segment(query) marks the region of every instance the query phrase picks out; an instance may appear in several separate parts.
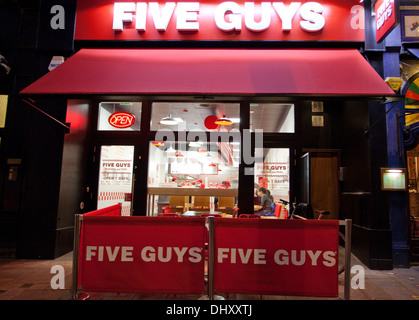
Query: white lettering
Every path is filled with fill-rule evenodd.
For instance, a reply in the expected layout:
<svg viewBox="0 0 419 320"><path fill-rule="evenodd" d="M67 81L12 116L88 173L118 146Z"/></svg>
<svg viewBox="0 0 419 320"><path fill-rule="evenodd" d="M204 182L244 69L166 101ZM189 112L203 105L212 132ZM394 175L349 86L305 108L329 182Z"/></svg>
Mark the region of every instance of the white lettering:
<svg viewBox="0 0 419 320"><path fill-rule="evenodd" d="M329 251L325 251L323 254L323 259L326 261L323 261L323 264L328 267L331 267L335 265L336 264L336 260L334 256L335 256L335 252Z"/></svg>
<svg viewBox="0 0 419 320"><path fill-rule="evenodd" d="M242 262L242 263L247 264L250 258L252 251L252 249L248 249L246 250L246 254L244 254L244 249L240 248L238 250L239 256Z"/></svg>
<svg viewBox="0 0 419 320"><path fill-rule="evenodd" d="M136 16L136 29L139 31L144 31L146 30L146 26L147 8L147 3L137 3Z"/></svg>
<svg viewBox="0 0 419 320"><path fill-rule="evenodd" d="M149 2L149 7L154 23L156 30L161 31L166 31L167 28L174 11L176 6L176 3L172 2L168 2L164 5L163 6L163 10L160 9L160 7L159 3L155 2L151 2L150 4Z"/></svg>
<svg viewBox="0 0 419 320"><path fill-rule="evenodd" d="M385 0L380 6L377 11L376 18L376 28L378 31L391 16L393 11L392 0Z"/></svg>
<svg viewBox="0 0 419 320"><path fill-rule="evenodd" d="M190 257L189 256L189 261L193 263L197 263L201 261L202 257L201 253L202 249L197 247L194 247L189 249L189 253Z"/></svg>
<svg viewBox="0 0 419 320"><path fill-rule="evenodd" d="M288 265L289 263L288 252L285 250L277 250L274 255L274 261L279 265ZM283 258L279 257L282 255L283 255Z"/></svg>
<svg viewBox="0 0 419 320"><path fill-rule="evenodd" d="M324 10L323 6L316 2L307 2L301 6L300 14L302 19L307 21L300 21L300 25L303 30L309 32L317 32L321 30L325 25L325 19L322 14Z"/></svg>
<svg viewBox="0 0 419 320"><path fill-rule="evenodd" d="M282 31L287 32L292 30L293 21L299 10L301 20L299 23L301 28L305 31L310 32L317 32L323 29L325 25L325 19L323 15L324 8L319 2L308 2L303 4L300 2L291 2L287 5L282 2L262 2L255 5L255 2L245 2L241 5L233 1L225 1L216 6L214 10L214 22L219 29L226 32L240 32L242 29L242 21L244 20L245 27L252 32L262 32L269 29L273 16L271 11L274 11L282 23ZM163 4L156 2L114 2L113 29L119 31L124 30L124 24L132 23L135 15L135 29L139 31L146 31L147 17L152 18L155 29L162 32L166 31L173 16L175 15L176 23L176 29L179 31L199 31L199 20L200 2L167 2ZM351 20L351 25L353 29L359 29L362 22L362 6L353 6L350 13L357 13ZM387 19L391 14L391 7L383 11L383 19Z"/></svg>
<svg viewBox="0 0 419 320"><path fill-rule="evenodd" d="M174 260L175 258L178 263L184 262L185 258L185 254L189 254L188 260L193 263L198 263L203 259L201 254L202 248L194 247L190 248L186 247L178 248L180 247L157 247L157 255L155 247L149 246L145 246L141 251L141 259L146 262L154 262L158 261L166 263ZM127 259L131 257L131 252L129 252L129 255L127 255ZM130 251L132 247L128 247ZM171 254L173 250L174 254Z"/></svg>
<svg viewBox="0 0 419 320"><path fill-rule="evenodd" d="M254 264L266 264L265 256L266 252L266 249L255 249L254 252Z"/></svg>
<svg viewBox="0 0 419 320"><path fill-rule="evenodd" d="M109 258L109 261L115 261L116 257L120 247L118 246L115 247L112 253L112 247L108 246L106 246L106 252Z"/></svg>
<svg viewBox="0 0 419 320"><path fill-rule="evenodd" d="M225 259L228 259L230 263L234 264L237 263L237 251L239 260L243 264L247 264L251 261L252 253L253 255L253 264L266 264L266 260L265 256L266 252L266 249L249 249L237 248L239 249L234 248L228 249L230 248L219 248L218 250L217 259L218 263L223 263Z"/></svg>
<svg viewBox="0 0 419 320"><path fill-rule="evenodd" d="M217 6L215 10L214 16L216 25L219 29L227 32L232 31L241 31L241 8L238 4L234 2L228 1L229 2L224 2ZM226 14L229 19L229 21L226 21Z"/></svg>
<svg viewBox="0 0 419 320"><path fill-rule="evenodd" d="M186 252L188 248L187 247L183 247L182 249L177 248L179 247L175 247L173 248L175 252L178 257L178 262L183 262L183 257Z"/></svg>
<svg viewBox="0 0 419 320"><path fill-rule="evenodd" d="M293 2L286 8L283 2L275 2L274 1L273 6L275 10L282 22L282 30L286 31L290 31L292 28L292 21L295 15L301 4L300 2Z"/></svg>
<svg viewBox="0 0 419 320"><path fill-rule="evenodd" d="M312 262L311 265L315 266L316 264L317 266L317 260L321 253L321 251L316 251L314 254L313 251L309 250L307 252L309 256L310 257Z"/></svg>
<svg viewBox="0 0 419 320"><path fill-rule="evenodd" d="M301 250L300 253L300 259L298 262L297 257L297 250L291 250L291 260L292 264L296 265L297 266L303 265L305 262L305 250Z"/></svg>
<svg viewBox="0 0 419 320"><path fill-rule="evenodd" d="M133 252L133 246L114 246L116 247L108 246L86 246L86 261L92 261L93 257L97 257L97 261L105 261L105 257L108 261L112 262L117 260L117 257L121 262L125 261L130 262L134 260L132 256ZM118 258L119 254L120 252L120 257Z"/></svg>
<svg viewBox="0 0 419 320"><path fill-rule="evenodd" d="M103 261L103 256L104 248L103 246L99 246L98 249L98 261Z"/></svg>
<svg viewBox="0 0 419 320"><path fill-rule="evenodd" d="M95 251L97 250L97 246L86 246L86 261L91 261L92 257L96 255Z"/></svg>
<svg viewBox="0 0 419 320"><path fill-rule="evenodd" d="M190 3L182 2L183 3L178 3L176 11L177 11L177 24L176 26L177 30L192 31L198 31L199 29L198 15L199 9L199 2L194 2Z"/></svg>
<svg viewBox="0 0 419 320"><path fill-rule="evenodd" d="M123 246L122 248L121 257L121 261L132 262L133 260L132 253L133 247L129 247Z"/></svg>
<svg viewBox="0 0 419 320"><path fill-rule="evenodd" d="M155 254L155 250L154 248L150 246L147 246L143 248L141 252L141 257L143 261L148 262L155 262L156 255ZM149 254L147 253L150 252Z"/></svg>
<svg viewBox="0 0 419 320"><path fill-rule="evenodd" d="M223 263L223 259L228 258L227 252L228 254L229 250L228 248L219 248L218 251L218 260L217 258L218 263Z"/></svg>
<svg viewBox="0 0 419 320"><path fill-rule="evenodd" d="M335 257L336 253L331 251L325 251L322 255L322 251L317 251L307 250L307 252L304 250L291 250L291 258L288 251L281 249L275 252L274 256L274 260L276 264L281 265L287 265L291 262L292 265L300 266L306 264L306 252L309 257L312 266L318 266L318 260L321 256L323 260L322 262L324 266L331 267L336 264L336 259Z"/></svg>
<svg viewBox="0 0 419 320"><path fill-rule="evenodd" d="M270 13L271 6L271 2L261 2L261 15L260 22L255 22L255 4L252 2L245 2L244 15L245 13L245 24L248 29L255 32L260 32L268 29L270 25L271 19L271 11Z"/></svg>
<svg viewBox="0 0 419 320"><path fill-rule="evenodd" d="M168 262L170 261L172 256L171 251L172 248L171 247L167 247L166 250L166 257L163 257L163 251L164 247L158 247L158 260L162 262Z"/></svg>
<svg viewBox="0 0 419 320"><path fill-rule="evenodd" d="M113 25L113 29L116 30L122 31L124 22L127 23L131 23L133 19L133 14L130 12L135 12L136 7L135 3L131 2L118 2L114 4L114 14Z"/></svg>

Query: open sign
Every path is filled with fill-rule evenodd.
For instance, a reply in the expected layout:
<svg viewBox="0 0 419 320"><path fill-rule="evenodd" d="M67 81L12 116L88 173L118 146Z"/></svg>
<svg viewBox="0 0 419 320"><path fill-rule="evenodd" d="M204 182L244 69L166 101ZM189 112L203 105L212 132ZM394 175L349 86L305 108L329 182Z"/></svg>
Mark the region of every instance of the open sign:
<svg viewBox="0 0 419 320"><path fill-rule="evenodd" d="M129 113L123 112L116 112L118 113L113 113L108 119L109 124L114 127L117 128L127 128L132 126L135 122L135 116Z"/></svg>

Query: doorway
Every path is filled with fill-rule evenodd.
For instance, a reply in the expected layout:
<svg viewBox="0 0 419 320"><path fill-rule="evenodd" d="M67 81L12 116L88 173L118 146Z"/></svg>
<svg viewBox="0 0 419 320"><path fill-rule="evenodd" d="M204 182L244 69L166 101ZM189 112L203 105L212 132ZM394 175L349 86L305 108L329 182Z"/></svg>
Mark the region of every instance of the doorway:
<svg viewBox="0 0 419 320"><path fill-rule="evenodd" d="M301 163L300 176L301 180L300 187L300 202L311 204L313 210L325 210L330 212L326 219L339 220L340 202L339 177L340 158L338 150L329 150L325 151L321 150L308 150L301 158ZM317 218L316 213L314 218Z"/></svg>
<svg viewBox="0 0 419 320"><path fill-rule="evenodd" d="M100 149L99 175L98 186L97 209L108 207L120 203L122 204L121 213L122 216L127 216L132 215L132 200L133 196L135 175L133 171L134 165L134 145L102 145Z"/></svg>

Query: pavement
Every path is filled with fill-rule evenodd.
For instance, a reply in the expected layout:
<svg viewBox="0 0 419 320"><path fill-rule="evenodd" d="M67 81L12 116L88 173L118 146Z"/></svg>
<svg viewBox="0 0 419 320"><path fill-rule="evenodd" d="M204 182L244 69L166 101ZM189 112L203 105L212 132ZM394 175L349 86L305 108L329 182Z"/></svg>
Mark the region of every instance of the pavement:
<svg viewBox="0 0 419 320"><path fill-rule="evenodd" d="M21 259L7 260L0 260L0 300L71 300L72 276L72 252L52 260L25 260ZM371 270L361 263L353 254L351 266L360 266L364 269L364 285L358 281L357 287L350 288L350 300L419 300L419 265L408 268L395 268L391 270ZM123 293L100 293L88 292L88 300L198 300L201 296L189 295L157 294ZM285 296L237 294L222 297L227 300L303 300L340 300L344 297L343 273L339 277L339 299L330 299L311 297L295 297ZM65 273L64 288L52 289L51 280L57 274L52 267L61 265ZM350 275L352 280L360 273L354 273Z"/></svg>

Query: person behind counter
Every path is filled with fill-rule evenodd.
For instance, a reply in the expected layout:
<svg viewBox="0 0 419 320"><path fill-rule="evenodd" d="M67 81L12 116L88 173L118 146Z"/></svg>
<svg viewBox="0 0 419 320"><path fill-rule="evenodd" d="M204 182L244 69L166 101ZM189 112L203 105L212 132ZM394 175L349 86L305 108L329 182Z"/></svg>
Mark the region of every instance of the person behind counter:
<svg viewBox="0 0 419 320"><path fill-rule="evenodd" d="M223 181L220 186L216 187L219 189L227 189L231 187L230 182L228 181Z"/></svg>
<svg viewBox="0 0 419 320"><path fill-rule="evenodd" d="M270 215L272 208L271 206L273 202L273 198L270 193L266 188L260 187L258 191L258 195L261 197L260 204L262 207L261 211L258 211L257 214L264 215Z"/></svg>

